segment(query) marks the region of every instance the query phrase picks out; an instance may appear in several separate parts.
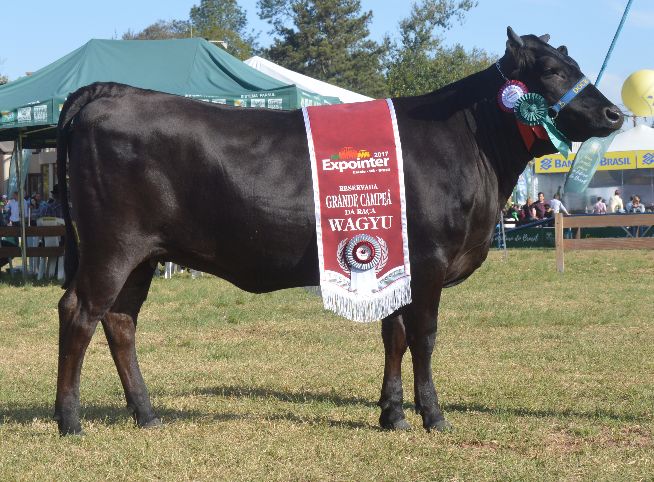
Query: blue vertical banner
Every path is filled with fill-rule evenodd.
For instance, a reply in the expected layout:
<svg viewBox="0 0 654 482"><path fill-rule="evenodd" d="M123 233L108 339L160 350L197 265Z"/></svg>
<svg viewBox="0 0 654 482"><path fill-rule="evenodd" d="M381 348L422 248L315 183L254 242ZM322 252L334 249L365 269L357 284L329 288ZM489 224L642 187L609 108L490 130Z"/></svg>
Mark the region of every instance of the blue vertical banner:
<svg viewBox="0 0 654 482"><path fill-rule="evenodd" d="M10 200L14 192L19 191L17 179L17 151L15 148L10 161L9 177L7 185L7 195ZM24 186L28 174L32 151L28 149L22 149L22 158L23 162L21 168L21 182Z"/></svg>
<svg viewBox="0 0 654 482"><path fill-rule="evenodd" d="M528 195L531 175L531 169L528 165L524 172L519 176L517 184L515 190L515 202L521 205L525 203Z"/></svg>

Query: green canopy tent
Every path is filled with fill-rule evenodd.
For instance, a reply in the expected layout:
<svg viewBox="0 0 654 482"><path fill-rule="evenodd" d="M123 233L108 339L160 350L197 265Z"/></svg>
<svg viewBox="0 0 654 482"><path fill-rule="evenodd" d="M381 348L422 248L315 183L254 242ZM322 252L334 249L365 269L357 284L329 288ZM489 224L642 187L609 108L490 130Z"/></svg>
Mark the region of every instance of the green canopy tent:
<svg viewBox="0 0 654 482"><path fill-rule="evenodd" d="M66 97L79 88L97 81L113 81L211 102L247 107L264 107L278 109L293 109L308 105L340 103L337 98L321 96L278 81L248 66L218 47L203 39L191 38L168 40L91 40L76 50L29 76L21 78L0 87L0 140L17 140L19 130L23 138L23 147L30 148L46 147L55 145L55 126Z"/></svg>
<svg viewBox="0 0 654 482"><path fill-rule="evenodd" d="M262 107L274 109L293 109L308 105L340 103L338 98L321 96L278 81L248 66L218 47L203 39L191 38L168 40L91 40L81 47L29 76L18 79L0 87L0 141L16 141L16 165L20 172L22 148L54 147L56 143L56 125L64 102L69 94L84 86L97 81L112 81L215 103L246 107ZM18 182L21 200L23 196L23 184ZM25 239L24 220L22 220L22 239ZM25 254L23 250L23 265L25 270Z"/></svg>

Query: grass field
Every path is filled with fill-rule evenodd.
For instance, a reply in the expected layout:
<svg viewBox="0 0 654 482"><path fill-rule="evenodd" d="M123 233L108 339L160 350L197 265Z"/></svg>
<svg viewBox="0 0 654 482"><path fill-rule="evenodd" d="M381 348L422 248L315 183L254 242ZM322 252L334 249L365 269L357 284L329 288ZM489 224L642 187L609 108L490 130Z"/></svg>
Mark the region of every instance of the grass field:
<svg viewBox="0 0 654 482"><path fill-rule="evenodd" d="M82 375L82 422L87 436L59 438L52 414L56 373L57 303L62 291L56 286L12 287L4 274L0 286L0 480L220 479L225 480L654 480L654 323L652 319L654 252L586 252L567 254L565 275L556 274L553 251L512 250L505 261L497 251L467 282L445 291L442 301L438 343L433 362L435 378L446 415L456 429L448 433L425 433L412 409L410 355L404 360L406 408L413 431L395 433L380 431L377 425L383 354L379 323L357 324L322 311L320 299L299 289L258 296L242 292L215 278L155 280L140 319L137 344L142 368L155 408L166 423L161 429L139 430L127 416L122 390L100 325L88 351Z"/></svg>

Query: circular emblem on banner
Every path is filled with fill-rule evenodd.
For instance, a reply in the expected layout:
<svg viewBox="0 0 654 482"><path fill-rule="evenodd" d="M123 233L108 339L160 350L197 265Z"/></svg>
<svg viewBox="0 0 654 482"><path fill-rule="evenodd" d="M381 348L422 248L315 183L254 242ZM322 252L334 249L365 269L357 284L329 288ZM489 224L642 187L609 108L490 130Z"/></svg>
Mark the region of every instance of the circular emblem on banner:
<svg viewBox="0 0 654 482"><path fill-rule="evenodd" d="M498 103L501 109L506 112L513 112L515 106L519 98L529 92L525 84L517 80L510 80L503 84L498 93Z"/></svg>
<svg viewBox="0 0 654 482"><path fill-rule="evenodd" d="M359 234L350 240L345 247L345 258L349 266L361 270L365 271L376 267L380 260L381 254L381 249L379 241L370 235L364 234Z"/></svg>

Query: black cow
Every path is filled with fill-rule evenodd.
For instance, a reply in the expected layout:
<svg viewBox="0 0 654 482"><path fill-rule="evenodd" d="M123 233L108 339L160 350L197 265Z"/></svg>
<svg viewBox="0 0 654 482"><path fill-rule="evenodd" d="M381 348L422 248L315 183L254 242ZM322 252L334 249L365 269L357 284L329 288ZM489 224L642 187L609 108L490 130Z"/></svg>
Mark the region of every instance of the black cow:
<svg viewBox="0 0 654 482"><path fill-rule="evenodd" d="M58 173L63 205L67 208L66 161L68 157L72 211L64 213L68 225L66 291L60 302L59 365L55 414L61 434L79 433L79 381L83 358L98 321L102 322L129 406L139 426L159 425L138 366L135 348L136 317L147 295L156 261L166 259L216 275L252 293L319 284L311 169L302 113L224 107L112 83L97 83L74 92L65 103L58 126ZM509 78L520 80L552 105L583 76L563 45L557 49L547 45L548 36L518 36L509 28L506 53L496 65L430 94L393 100L403 149L413 302L381 321L386 363L380 400L382 428L408 429L402 407L401 360L408 346L413 356L415 403L427 430L447 428L432 380L431 359L434 346L441 289L466 279L485 260L498 214L530 158L555 152L549 141L537 140L528 152L518 130L513 114L500 111L495 97L504 81L501 71ZM575 142L607 135L622 126L622 114L592 85L581 92L558 116L557 127Z"/></svg>

